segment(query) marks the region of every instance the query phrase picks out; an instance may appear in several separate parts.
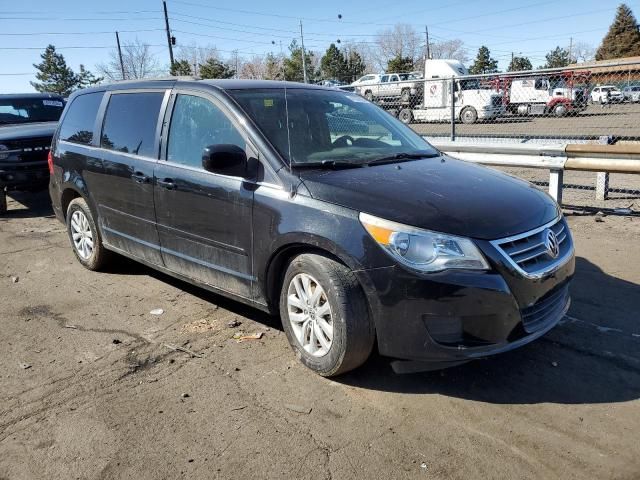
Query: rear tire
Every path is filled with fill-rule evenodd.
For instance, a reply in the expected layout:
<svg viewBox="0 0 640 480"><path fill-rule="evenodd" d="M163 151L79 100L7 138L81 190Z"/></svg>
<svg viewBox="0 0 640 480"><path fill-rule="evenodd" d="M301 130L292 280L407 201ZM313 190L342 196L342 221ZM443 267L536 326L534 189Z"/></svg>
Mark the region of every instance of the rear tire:
<svg viewBox="0 0 640 480"><path fill-rule="evenodd" d="M293 259L285 273L280 296L280 313L285 333L296 355L303 364L320 375L327 377L335 376L356 368L367 360L372 350L375 338L375 332L364 295L354 273L345 266L327 257L316 254L302 254Z"/></svg>
<svg viewBox="0 0 640 480"><path fill-rule="evenodd" d="M373 101L373 95L371 91L366 91L364 95L364 98L371 102Z"/></svg>
<svg viewBox="0 0 640 480"><path fill-rule="evenodd" d="M93 271L100 271L105 265L111 254L104 248L99 230L97 228L90 209L86 202L83 198L75 198L68 205L66 218L67 230L73 251L78 261L86 268Z"/></svg>

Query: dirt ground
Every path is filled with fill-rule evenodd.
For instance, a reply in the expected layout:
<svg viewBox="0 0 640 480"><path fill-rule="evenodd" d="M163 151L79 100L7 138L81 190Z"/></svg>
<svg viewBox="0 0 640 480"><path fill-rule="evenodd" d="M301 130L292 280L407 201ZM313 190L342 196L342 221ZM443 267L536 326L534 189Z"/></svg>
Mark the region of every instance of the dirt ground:
<svg viewBox="0 0 640 480"><path fill-rule="evenodd" d="M293 478L297 479L408 478L449 479L638 479L640 470L640 218L569 216L577 248L577 269L571 310L562 323L545 337L517 351L440 372L398 376L392 373L388 360L375 355L363 368L332 381L316 376L296 362L277 319L193 287L124 259L115 262L108 273L90 273L75 261L62 225L51 216L46 194L10 200L10 215L0 219L0 458L0 479L198 479ZM239 331L264 334L261 339L239 343L232 337ZM166 347L184 347L199 357ZM234 329L226 325L233 319L242 323ZM149 314L160 307L163 315Z"/></svg>

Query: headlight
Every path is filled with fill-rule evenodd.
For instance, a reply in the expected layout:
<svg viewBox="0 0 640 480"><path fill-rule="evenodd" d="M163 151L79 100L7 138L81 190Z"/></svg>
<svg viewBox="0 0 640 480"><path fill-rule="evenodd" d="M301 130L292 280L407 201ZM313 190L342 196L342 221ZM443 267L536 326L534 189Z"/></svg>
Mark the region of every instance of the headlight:
<svg viewBox="0 0 640 480"><path fill-rule="evenodd" d="M364 213L360 213L359 218L363 226L377 243L390 255L396 260L407 267L422 272L434 272L449 269L489 270L489 265L475 244L469 239L421 229L389 221Z"/></svg>

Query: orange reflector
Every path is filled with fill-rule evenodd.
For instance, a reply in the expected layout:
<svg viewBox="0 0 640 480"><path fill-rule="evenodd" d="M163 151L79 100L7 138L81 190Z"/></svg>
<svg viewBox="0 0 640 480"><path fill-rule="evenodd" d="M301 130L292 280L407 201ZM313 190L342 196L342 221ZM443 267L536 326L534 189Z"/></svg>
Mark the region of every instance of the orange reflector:
<svg viewBox="0 0 640 480"><path fill-rule="evenodd" d="M379 243L385 245L389 245L390 241L390 237L393 231L379 226L368 224L363 224L371 236Z"/></svg>

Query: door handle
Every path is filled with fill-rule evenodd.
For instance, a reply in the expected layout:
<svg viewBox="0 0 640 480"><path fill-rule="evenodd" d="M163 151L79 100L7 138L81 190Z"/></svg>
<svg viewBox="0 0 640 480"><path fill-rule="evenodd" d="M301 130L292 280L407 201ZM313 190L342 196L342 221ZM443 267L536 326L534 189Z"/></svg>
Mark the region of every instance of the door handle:
<svg viewBox="0 0 640 480"><path fill-rule="evenodd" d="M136 172L131 175L131 177L135 182L140 183L149 183L150 179L151 178L145 175L141 172Z"/></svg>
<svg viewBox="0 0 640 480"><path fill-rule="evenodd" d="M157 180L157 184L162 187L169 190L173 190L177 188L176 185L172 179L166 178L162 180Z"/></svg>

